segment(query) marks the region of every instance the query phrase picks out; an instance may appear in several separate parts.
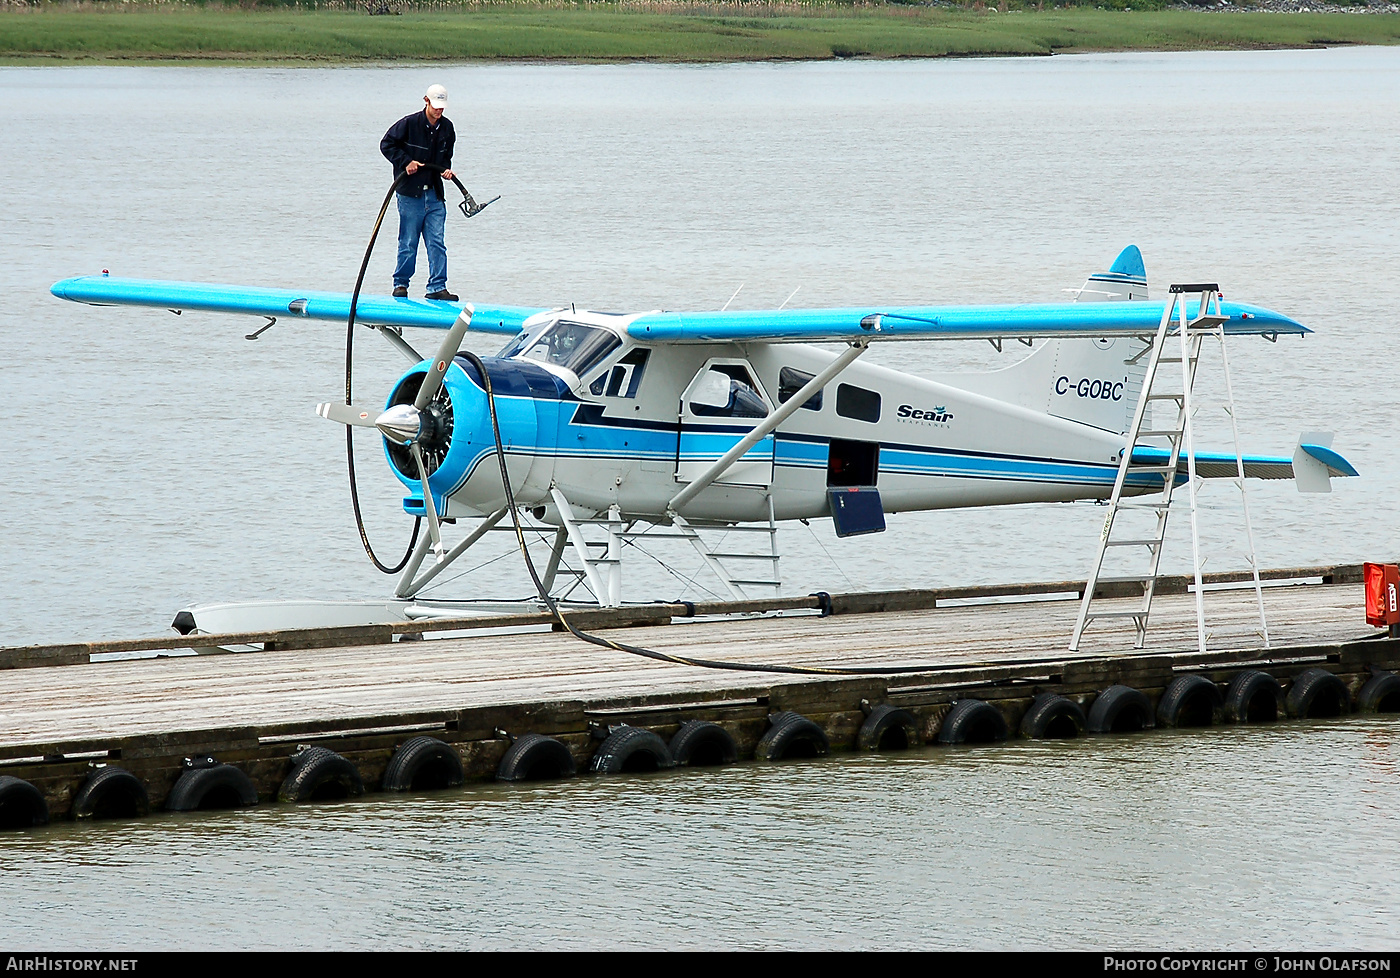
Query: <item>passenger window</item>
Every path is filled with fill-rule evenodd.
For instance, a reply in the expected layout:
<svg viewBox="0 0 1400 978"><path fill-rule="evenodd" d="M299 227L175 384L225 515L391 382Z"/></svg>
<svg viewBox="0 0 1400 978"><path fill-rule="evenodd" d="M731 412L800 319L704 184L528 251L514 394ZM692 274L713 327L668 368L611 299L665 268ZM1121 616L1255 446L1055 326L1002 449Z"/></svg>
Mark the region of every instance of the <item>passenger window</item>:
<svg viewBox="0 0 1400 978"><path fill-rule="evenodd" d="M784 403L794 396L809 382L815 378L814 374L788 367L784 367L780 369L778 397L779 403ZM824 390L820 389L800 406L804 409L817 411L821 409Z"/></svg>
<svg viewBox="0 0 1400 978"><path fill-rule="evenodd" d="M837 389L836 410L839 416L871 423L879 422L881 410L881 396L876 392L846 384L840 384Z"/></svg>
<svg viewBox="0 0 1400 978"><path fill-rule="evenodd" d="M693 385L690 392L689 409L694 415L704 417L761 418L768 415L767 407L747 369L741 365L712 365L698 382Z"/></svg>

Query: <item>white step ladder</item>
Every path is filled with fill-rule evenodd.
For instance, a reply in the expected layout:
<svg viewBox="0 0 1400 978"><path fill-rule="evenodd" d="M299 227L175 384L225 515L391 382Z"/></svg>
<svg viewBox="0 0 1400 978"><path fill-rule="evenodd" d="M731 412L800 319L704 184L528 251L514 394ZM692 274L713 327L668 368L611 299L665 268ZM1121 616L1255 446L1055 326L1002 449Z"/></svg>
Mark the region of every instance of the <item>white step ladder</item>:
<svg viewBox="0 0 1400 978"><path fill-rule="evenodd" d="M557 575L561 573L582 579L602 607L620 607L622 603L622 559L624 547L631 541L682 540L694 547L708 570L720 581L731 600L748 600L744 587L772 587L776 595L781 588L780 559L772 496L767 497L768 520L766 524L752 525L695 526L678 516L673 516L671 526L637 529L635 523L624 523L618 506L611 507L605 517L577 518L564 495L554 488L552 495L562 521L542 583L551 591ZM751 550L732 546L724 551L715 550L702 535L701 530L725 534L757 534L760 542L766 534L767 548ZM751 567L754 562L767 563L770 569L767 577L755 577L752 571L738 572L725 565L742 561L742 568ZM577 571L561 564L566 543L572 546L581 566ZM602 528L605 532L603 539L589 539L585 532L588 527Z"/></svg>
<svg viewBox="0 0 1400 978"><path fill-rule="evenodd" d="M1236 477L1232 480L1240 490L1249 562L1265 648L1269 641L1244 479L1244 471L1223 329L1229 318L1221 313L1218 284L1173 285L1151 348L1140 395L1125 441L1092 572L1087 580L1069 649L1077 652L1085 629L1093 620L1130 619L1135 629L1135 648L1143 648L1181 459L1185 457L1197 618L1197 645L1205 653L1207 642L1198 513L1198 490L1193 428L1194 406L1192 393L1204 338L1211 336L1219 339L1226 391L1225 410L1230 420L1235 445ZM1136 609L1094 611L1095 593L1102 584L1141 584L1142 602ZM1148 565L1142 573L1103 575L1105 560L1110 552L1127 554L1145 548ZM1158 427L1149 427L1149 408L1158 401L1175 405L1174 419ZM1142 448L1139 439L1166 439L1165 461L1158 452L1136 461ZM1133 517L1131 528L1118 527L1118 517L1125 512ZM1154 495L1143 486L1160 477L1162 489ZM1178 355L1166 356L1171 335L1177 338ZM1188 310L1188 296L1200 296L1193 316ZM1179 363L1180 372L1160 367ZM1123 497L1131 489L1142 493Z"/></svg>

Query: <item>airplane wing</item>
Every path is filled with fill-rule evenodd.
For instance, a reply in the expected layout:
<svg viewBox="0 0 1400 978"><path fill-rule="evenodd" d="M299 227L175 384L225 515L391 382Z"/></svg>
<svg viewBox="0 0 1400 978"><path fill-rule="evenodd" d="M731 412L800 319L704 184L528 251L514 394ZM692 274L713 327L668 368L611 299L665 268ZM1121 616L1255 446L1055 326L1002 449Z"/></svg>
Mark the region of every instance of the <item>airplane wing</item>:
<svg viewBox="0 0 1400 978"><path fill-rule="evenodd" d="M627 327L631 337L644 342L697 343L761 341L776 342L840 341L864 337L887 339L974 339L1133 336L1156 332L1164 308L1160 302L1032 304L969 306L875 306L829 309L715 312L659 312L640 315ZM128 279L100 275L71 278L56 283L50 291L59 298L96 305L132 305L179 310L188 309L344 321L349 313L350 294L211 284ZM356 319L364 324L449 329L464 304L361 294ZM1311 331L1286 316L1259 307L1222 302L1222 312L1230 317L1225 330L1232 335L1302 335ZM544 308L476 304L471 330L508 334L518 333L524 320Z"/></svg>
<svg viewBox="0 0 1400 978"><path fill-rule="evenodd" d="M842 341L860 338L903 339L977 339L1135 336L1156 333L1165 307L1160 301L956 306L872 306L832 309L680 313L658 311L635 318L627 330L638 341L688 343L764 341L771 342L807 342ZM1230 335L1301 335L1312 331L1284 315L1259 307L1222 301L1222 313L1230 317L1224 328Z"/></svg>
<svg viewBox="0 0 1400 978"><path fill-rule="evenodd" d="M95 305L133 305L178 310L202 310L270 316L293 316L343 322L348 318L351 294L264 288L214 284L125 279L103 275L68 278L52 285L51 292L59 298ZM417 327L447 329L452 326L465 303L361 294L356 311L357 321L366 325ZM477 304L470 328L475 331L509 334L518 333L525 318L544 310L537 308Z"/></svg>

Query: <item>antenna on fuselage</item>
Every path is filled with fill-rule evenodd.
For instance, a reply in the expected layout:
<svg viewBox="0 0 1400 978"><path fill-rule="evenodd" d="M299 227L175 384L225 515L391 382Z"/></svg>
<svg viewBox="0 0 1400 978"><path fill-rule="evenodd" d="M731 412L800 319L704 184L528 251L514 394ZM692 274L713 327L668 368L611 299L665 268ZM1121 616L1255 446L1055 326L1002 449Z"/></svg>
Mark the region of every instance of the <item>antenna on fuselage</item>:
<svg viewBox="0 0 1400 978"><path fill-rule="evenodd" d="M732 303L744 286L745 283L741 282L740 286L735 291L727 302L721 308L720 312L727 310L728 306Z"/></svg>

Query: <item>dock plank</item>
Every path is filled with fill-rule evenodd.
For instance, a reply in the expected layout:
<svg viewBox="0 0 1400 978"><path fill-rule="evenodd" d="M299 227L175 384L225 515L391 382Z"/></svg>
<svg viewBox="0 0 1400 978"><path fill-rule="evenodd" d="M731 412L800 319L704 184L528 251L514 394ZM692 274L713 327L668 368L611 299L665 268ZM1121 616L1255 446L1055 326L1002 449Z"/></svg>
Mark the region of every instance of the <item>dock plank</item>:
<svg viewBox="0 0 1400 978"><path fill-rule="evenodd" d="M601 703L660 696L733 699L812 682L812 676L731 672L657 662L585 644L567 634L539 631L520 634L478 635L393 644L92 663L0 671L0 693L6 706L0 719L0 747L158 734L174 730L352 722L355 717L386 717L534 703ZM800 666L881 667L919 665L935 670L991 670L1030 663L1156 656L1195 647L1194 596L1160 595L1154 604L1148 649L1133 650L1130 626L1103 626L1086 634L1083 652L1070 654L1065 648L1078 608L1077 601L1024 601L823 617L808 615L675 622L603 632L627 643L687 657ZM1350 641L1375 633L1364 624L1362 587L1355 584L1273 587L1264 592L1274 646ZM1207 606L1212 649L1251 649L1260 645L1253 591L1209 592ZM892 688L916 683L913 677L880 677ZM1134 608L1138 598L1115 603Z"/></svg>

